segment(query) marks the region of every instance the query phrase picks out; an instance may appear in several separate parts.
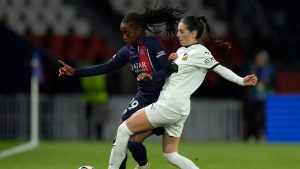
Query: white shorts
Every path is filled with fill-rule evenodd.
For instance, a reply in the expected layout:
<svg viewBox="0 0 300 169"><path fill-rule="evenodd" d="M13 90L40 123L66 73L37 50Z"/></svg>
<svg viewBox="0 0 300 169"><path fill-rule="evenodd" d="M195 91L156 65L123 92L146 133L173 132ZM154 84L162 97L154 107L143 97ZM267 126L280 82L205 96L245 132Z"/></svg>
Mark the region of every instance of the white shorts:
<svg viewBox="0 0 300 169"><path fill-rule="evenodd" d="M152 104L148 105L145 109L146 114L150 122L155 128L160 127L164 127L166 132L169 136L178 137L180 137L184 126L184 124L188 116L187 115L183 115L177 114L167 108L155 103Z"/></svg>

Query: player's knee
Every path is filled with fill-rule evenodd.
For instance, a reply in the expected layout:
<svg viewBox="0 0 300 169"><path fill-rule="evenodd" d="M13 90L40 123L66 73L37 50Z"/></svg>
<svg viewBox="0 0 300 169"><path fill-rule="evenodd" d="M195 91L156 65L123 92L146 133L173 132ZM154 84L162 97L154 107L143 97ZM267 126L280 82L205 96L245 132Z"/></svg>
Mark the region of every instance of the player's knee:
<svg viewBox="0 0 300 169"><path fill-rule="evenodd" d="M166 160L168 162L172 164L174 164L176 162L177 156L178 156L180 155L176 152L172 152L174 153L164 153L164 157Z"/></svg>
<svg viewBox="0 0 300 169"><path fill-rule="evenodd" d="M130 136L134 134L130 131L125 123L123 123L118 127L117 134L119 136L129 135Z"/></svg>

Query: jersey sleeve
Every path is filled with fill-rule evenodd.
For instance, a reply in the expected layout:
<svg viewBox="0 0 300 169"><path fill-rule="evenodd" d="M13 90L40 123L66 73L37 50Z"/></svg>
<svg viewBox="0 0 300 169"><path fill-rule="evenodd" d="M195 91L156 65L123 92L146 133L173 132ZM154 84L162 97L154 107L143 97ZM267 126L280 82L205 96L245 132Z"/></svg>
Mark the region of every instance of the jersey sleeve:
<svg viewBox="0 0 300 169"><path fill-rule="evenodd" d="M231 70L221 65L217 65L217 66L213 68L213 72L214 71L226 79L239 85L244 86L244 78L239 76Z"/></svg>
<svg viewBox="0 0 300 169"><path fill-rule="evenodd" d="M82 68L76 69L75 70L75 76L84 77L90 76L101 75L109 73L124 66L129 60L129 59L127 56L126 48L125 46L119 50L112 58L105 63Z"/></svg>
<svg viewBox="0 0 300 169"><path fill-rule="evenodd" d="M205 48L202 48L202 50L198 49L196 56L197 54L197 56L195 60L195 64L199 67L204 68L209 70L212 69L218 65L219 65L219 62L215 60L215 59L209 50Z"/></svg>
<svg viewBox="0 0 300 169"><path fill-rule="evenodd" d="M169 60L168 62L168 57L163 46L162 45L158 40L154 39L152 47L152 49L151 49L157 60L159 65L162 68L159 70L154 72L152 76L154 81L161 81L165 79L171 75L172 71L170 64Z"/></svg>

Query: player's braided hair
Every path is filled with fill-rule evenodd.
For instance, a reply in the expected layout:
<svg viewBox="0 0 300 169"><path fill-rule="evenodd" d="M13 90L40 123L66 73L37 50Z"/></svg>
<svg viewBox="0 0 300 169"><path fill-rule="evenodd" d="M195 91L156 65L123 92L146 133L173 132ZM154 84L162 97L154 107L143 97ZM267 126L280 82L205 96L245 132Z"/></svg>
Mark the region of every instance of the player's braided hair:
<svg viewBox="0 0 300 169"><path fill-rule="evenodd" d="M185 13L185 12L186 11L175 8L165 7L160 7L162 8L155 9L145 8L145 12L143 13L131 12L124 16L122 23L125 23L130 25L131 26L140 26L144 32L145 31L147 30L153 33L159 33L162 31L159 27L164 25L164 31L166 36L170 36L176 33L177 27L177 25L181 18L181 15Z"/></svg>
<svg viewBox="0 0 300 169"><path fill-rule="evenodd" d="M220 46L224 46L228 48L228 49L231 48L231 44L229 42L225 42L221 40L216 40L213 36L211 32L210 25L209 25L205 16L188 16L184 18L183 17L182 21L186 26L187 24L187 28L190 32L191 31L197 30L197 34L196 38L199 39L200 39L203 33L204 28L206 29L207 35L209 39L210 40L214 42L218 45Z"/></svg>

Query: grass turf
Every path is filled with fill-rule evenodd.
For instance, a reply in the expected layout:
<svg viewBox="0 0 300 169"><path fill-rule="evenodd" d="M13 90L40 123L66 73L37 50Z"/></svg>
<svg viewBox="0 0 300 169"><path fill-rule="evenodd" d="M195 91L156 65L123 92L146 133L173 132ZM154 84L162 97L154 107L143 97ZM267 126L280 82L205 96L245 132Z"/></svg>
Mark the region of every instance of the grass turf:
<svg viewBox="0 0 300 169"><path fill-rule="evenodd" d="M182 142L180 146L180 153L191 159L193 161L202 169L300 169L300 144L266 144L262 143L258 144L250 143L222 143L186 142ZM97 169L106 169L107 167L111 147L111 143L107 142L83 142L49 141L42 141L38 148L33 150L1 159L0 160L0 168L3 169L7 168L12 169L76 169L82 165L89 165L93 166ZM151 169L172 169L177 168L164 161L161 151L161 143L159 142L146 142L146 144L151 165ZM16 144L8 141L0 141L0 150L2 151ZM135 163L129 154L128 169L134 169Z"/></svg>

